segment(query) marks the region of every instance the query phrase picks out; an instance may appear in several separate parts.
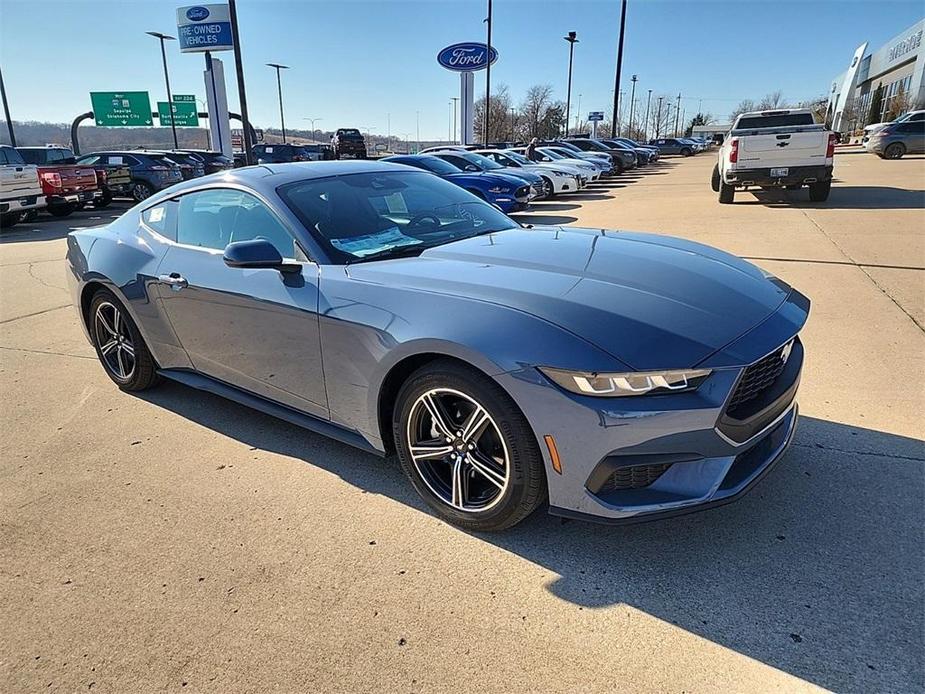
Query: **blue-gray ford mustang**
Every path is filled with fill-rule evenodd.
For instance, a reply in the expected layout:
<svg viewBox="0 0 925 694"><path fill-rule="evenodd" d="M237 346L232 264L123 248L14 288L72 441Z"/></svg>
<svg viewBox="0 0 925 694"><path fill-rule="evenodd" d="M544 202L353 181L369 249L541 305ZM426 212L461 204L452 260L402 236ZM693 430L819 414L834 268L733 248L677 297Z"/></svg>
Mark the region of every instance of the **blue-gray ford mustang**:
<svg viewBox="0 0 925 694"><path fill-rule="evenodd" d="M395 453L416 491L439 516L470 530L494 530L512 526L548 500L550 512L569 517L618 522L673 515L724 503L744 494L782 456L794 433L803 350L798 334L809 312L805 296L749 263L704 245L662 236L584 228L523 227L485 202L435 175L400 165L364 162L322 162L251 167L181 183L140 203L108 226L73 232L68 238L68 276L79 316L107 374L124 391L146 390L166 378L215 393L372 452Z"/></svg>

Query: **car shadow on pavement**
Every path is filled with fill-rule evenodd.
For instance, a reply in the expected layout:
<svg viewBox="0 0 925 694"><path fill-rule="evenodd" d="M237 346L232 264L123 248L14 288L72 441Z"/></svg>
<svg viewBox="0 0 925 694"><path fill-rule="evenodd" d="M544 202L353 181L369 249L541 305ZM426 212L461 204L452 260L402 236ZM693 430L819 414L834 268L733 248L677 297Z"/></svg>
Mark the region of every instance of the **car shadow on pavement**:
<svg viewBox="0 0 925 694"><path fill-rule="evenodd" d="M828 200L824 202L811 202L808 198L808 191L804 189L790 191L781 189L771 190L750 190L746 192L753 194L753 199L740 199L741 193L737 194L734 204L755 205L763 205L769 207L791 207L796 205L814 208L829 209L867 209L878 210L901 209L925 209L925 191L904 189L886 186L844 186L836 184L832 186Z"/></svg>
<svg viewBox="0 0 925 694"><path fill-rule="evenodd" d="M558 225L569 224L577 221L577 217L564 215L554 215L538 214L527 212L525 213L517 213L510 215L515 221L521 224L544 225ZM538 207L538 211L543 212Z"/></svg>
<svg viewBox="0 0 925 694"><path fill-rule="evenodd" d="M802 416L794 445L772 473L741 501L714 510L653 522L614 527L557 519L540 510L515 528L477 537L557 574L545 589L583 611L623 604L809 682L837 691L921 691L925 685L923 596L925 504L925 443L915 439ZM171 383L139 397L247 445L299 459L334 474L366 492L382 495L427 513L392 457L384 460L211 395Z"/></svg>

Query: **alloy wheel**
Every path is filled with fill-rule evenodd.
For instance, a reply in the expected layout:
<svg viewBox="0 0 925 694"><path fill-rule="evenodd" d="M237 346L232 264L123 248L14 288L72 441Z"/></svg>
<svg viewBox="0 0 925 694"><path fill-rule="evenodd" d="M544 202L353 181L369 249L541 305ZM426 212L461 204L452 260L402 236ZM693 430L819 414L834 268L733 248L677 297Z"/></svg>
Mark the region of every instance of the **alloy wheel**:
<svg viewBox="0 0 925 694"><path fill-rule="evenodd" d="M440 500L457 510L467 512L483 512L495 506L504 496L510 482L510 455L500 431L487 409L470 396L457 390L446 388L428 390L419 396L412 406L408 420L406 435L412 463L425 484Z"/></svg>
<svg viewBox="0 0 925 694"><path fill-rule="evenodd" d="M122 315L120 309L110 302L106 301L99 304L94 315L96 340L102 358L109 371L121 380L130 380L134 372L136 364L135 349L128 323Z"/></svg>

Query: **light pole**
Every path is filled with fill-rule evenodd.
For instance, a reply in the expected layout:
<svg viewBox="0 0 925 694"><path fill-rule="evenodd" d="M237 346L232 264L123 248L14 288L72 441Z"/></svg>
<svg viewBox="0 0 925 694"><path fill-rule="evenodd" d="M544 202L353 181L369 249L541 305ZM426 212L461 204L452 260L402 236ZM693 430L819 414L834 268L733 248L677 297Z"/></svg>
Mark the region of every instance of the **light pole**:
<svg viewBox="0 0 925 694"><path fill-rule="evenodd" d="M679 136L678 129L678 124L681 108L680 109L681 101L681 93L679 92L677 99L676 114L675 119L674 136L677 137Z"/></svg>
<svg viewBox="0 0 925 694"><path fill-rule="evenodd" d="M572 79L573 54L574 48L574 44L578 42L576 31L570 31L564 38L569 44L569 62L568 75L567 98L565 124L565 134L568 135L570 112L570 99Z"/></svg>
<svg viewBox="0 0 925 694"><path fill-rule="evenodd" d="M457 114L459 97L451 97L451 101L453 102L453 133L452 142L455 144L457 141L457 137L458 133L457 128Z"/></svg>
<svg viewBox="0 0 925 694"><path fill-rule="evenodd" d="M419 152L421 148L420 137L419 120L420 112L419 109L416 113L416 131L417 151Z"/></svg>
<svg viewBox="0 0 925 694"><path fill-rule="evenodd" d="M448 116L448 138L447 142L452 144L452 117L453 103L451 99L448 102L449 113Z"/></svg>
<svg viewBox="0 0 925 694"><path fill-rule="evenodd" d="M0 97L2 97L2 103L10 140L10 144L15 148L17 145L10 115L6 93L2 77L2 71L0 71Z"/></svg>
<svg viewBox="0 0 925 694"><path fill-rule="evenodd" d="M624 43L625 25L627 6L627 0L622 0L621 11L621 16L615 79L613 111L614 115L611 126L611 137L616 137L617 131L617 127L616 123L617 119L616 115L619 111L620 81L621 77Z"/></svg>
<svg viewBox="0 0 925 694"><path fill-rule="evenodd" d="M391 132L390 111L387 114L387 145L388 151L391 151Z"/></svg>
<svg viewBox="0 0 925 694"><path fill-rule="evenodd" d="M578 96L578 105L576 111L576 124L575 126L576 134L579 129L579 126L581 121L580 117L581 111L581 100L582 96L581 92Z"/></svg>
<svg viewBox="0 0 925 694"><path fill-rule="evenodd" d="M243 71L243 62L236 10L236 0L228 0L230 21L232 34L233 48L235 62L243 135L245 164L250 165L253 161L253 154L252 149L254 145L251 139L252 135L247 106L245 82Z"/></svg>
<svg viewBox="0 0 925 694"><path fill-rule="evenodd" d="M665 120L666 136L667 138L668 128L670 127L671 119L671 115L670 115L672 107L672 103L670 101L666 103L666 116Z"/></svg>
<svg viewBox="0 0 925 694"><path fill-rule="evenodd" d="M165 40L177 40L173 37L159 32L149 32L147 34L159 39L162 57L168 104L168 110L174 145L174 149L179 149L173 110L173 103L169 80L165 46Z"/></svg>
<svg viewBox="0 0 925 694"><path fill-rule="evenodd" d="M513 106L510 110L511 112L511 143L515 142L515 118L516 110Z"/></svg>
<svg viewBox="0 0 925 694"><path fill-rule="evenodd" d="M266 63L267 66L275 69L277 78L278 88L278 93L281 122L281 130L283 143L287 143L284 117L282 93L281 88L281 69L289 69L289 66L272 63Z"/></svg>
<svg viewBox="0 0 925 694"><path fill-rule="evenodd" d="M491 54L492 48L491 44L492 34L492 0L488 0L488 15L485 21L487 22L487 55L486 78L486 93L484 113L483 144L487 146L489 138L490 100L491 68Z"/></svg>
<svg viewBox="0 0 925 694"><path fill-rule="evenodd" d="M655 122L656 129L655 136L657 140L660 137L661 119L661 109L663 98L662 96L658 97L658 101L656 119L656 124Z"/></svg>
<svg viewBox="0 0 925 694"><path fill-rule="evenodd" d="M314 125L315 121L321 120L324 118L318 117L313 118L307 117L303 117L304 120L310 121L311 125L311 136L313 141L315 141L315 127Z"/></svg>
<svg viewBox="0 0 925 694"><path fill-rule="evenodd" d="M649 126L649 114L650 110L652 89L648 89L646 112L644 123L644 139L648 140Z"/></svg>
<svg viewBox="0 0 925 694"><path fill-rule="evenodd" d="M636 74L633 74L631 80L632 84L631 95L631 103L629 121L629 131L628 135L631 139L633 135L633 126L635 103L635 91L636 83L638 78Z"/></svg>

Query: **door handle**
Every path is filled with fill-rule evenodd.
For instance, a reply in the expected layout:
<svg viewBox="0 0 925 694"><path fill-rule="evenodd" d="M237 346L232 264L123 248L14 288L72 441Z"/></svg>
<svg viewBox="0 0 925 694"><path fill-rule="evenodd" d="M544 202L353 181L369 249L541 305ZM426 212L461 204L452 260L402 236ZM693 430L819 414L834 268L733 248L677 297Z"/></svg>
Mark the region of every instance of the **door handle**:
<svg viewBox="0 0 925 694"><path fill-rule="evenodd" d="M178 291L188 286L188 281L178 273L175 272L168 275L159 275L158 280L161 283L170 286L174 291Z"/></svg>

